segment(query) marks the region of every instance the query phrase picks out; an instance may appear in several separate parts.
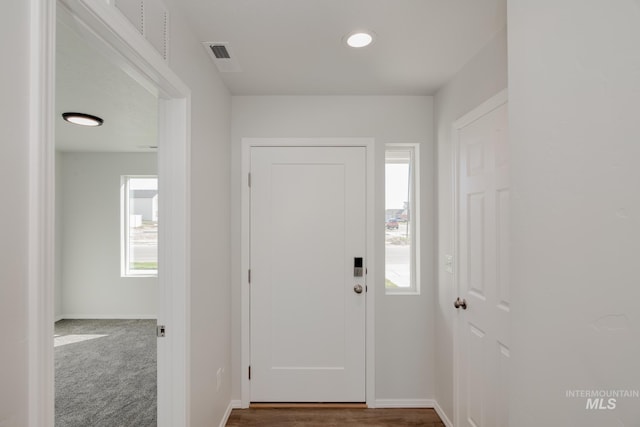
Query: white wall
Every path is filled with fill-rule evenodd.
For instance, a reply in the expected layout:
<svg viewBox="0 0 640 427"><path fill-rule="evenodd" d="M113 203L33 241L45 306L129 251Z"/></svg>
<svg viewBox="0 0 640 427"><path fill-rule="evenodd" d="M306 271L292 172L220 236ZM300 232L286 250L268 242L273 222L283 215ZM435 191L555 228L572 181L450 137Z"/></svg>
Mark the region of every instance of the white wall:
<svg viewBox="0 0 640 427"><path fill-rule="evenodd" d="M218 426L230 402L231 392L231 301L230 256L230 129L231 96L219 77L218 71L189 24L179 12L180 1L166 1L170 11L170 66L191 89L191 238L191 376L190 380L191 422L192 427ZM221 368L225 369L220 390L216 392L216 371Z"/></svg>
<svg viewBox="0 0 640 427"><path fill-rule="evenodd" d="M433 101L432 97L336 96L238 96L233 98L232 108L233 164L232 210L234 291L233 296L233 358L234 362L233 397L240 399L240 368L237 363L240 359L240 251L240 196L240 150L243 137L374 137L376 142L376 185L378 197L376 201L376 223L384 224L384 144L394 142L421 143L421 165L422 239L421 244L422 292L420 296L387 296L384 292L384 234L375 237L378 244L375 256L378 273L376 287L376 399L432 399L434 395L434 361L433 350L434 328L433 303L434 295L434 190Z"/></svg>
<svg viewBox="0 0 640 427"><path fill-rule="evenodd" d="M640 418L640 398L618 399L615 410L586 410L586 398L565 398L566 389L601 390L640 389L640 309L640 276L637 269L640 252L640 132L639 120L640 78L640 1L537 0L533 1L509 0L509 101L512 184L512 345L510 425L521 427L544 425L599 426L637 425Z"/></svg>
<svg viewBox="0 0 640 427"><path fill-rule="evenodd" d="M0 427L19 427L27 425L27 345L27 272L28 190L29 102L29 1L4 3L0 19L0 35L3 41L0 45L0 54L5 58L11 58L11 66L3 67L0 91L3 95L0 104L0 198L2 202L0 228L0 324L5 325L0 346Z"/></svg>
<svg viewBox="0 0 640 427"><path fill-rule="evenodd" d="M158 290L156 277L121 277L121 175L157 175L157 157L155 153L78 153L66 152L57 154L61 192L57 198L61 216L61 243L62 287L62 316L70 318L154 318L157 312Z"/></svg>
<svg viewBox="0 0 640 427"><path fill-rule="evenodd" d="M490 42L461 70L444 86L435 95L435 118L438 166L438 262L437 303L435 308L436 324L435 350L436 354L436 399L449 419L453 421L453 323L456 312L453 306L453 302L457 296L451 274L444 271L444 255L453 255L452 162L451 130L453 122L498 92L507 87L507 39L506 28Z"/></svg>

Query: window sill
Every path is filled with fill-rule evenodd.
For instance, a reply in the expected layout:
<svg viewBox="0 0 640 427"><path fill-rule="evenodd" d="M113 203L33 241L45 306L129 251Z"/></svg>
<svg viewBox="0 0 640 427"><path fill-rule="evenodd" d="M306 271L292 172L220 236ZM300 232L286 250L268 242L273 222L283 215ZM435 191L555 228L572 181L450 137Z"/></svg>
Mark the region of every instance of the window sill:
<svg viewBox="0 0 640 427"><path fill-rule="evenodd" d="M416 290L411 290L401 291L395 290L385 289L385 295L394 296L419 296L420 292Z"/></svg>
<svg viewBox="0 0 640 427"><path fill-rule="evenodd" d="M148 274L133 274L121 275L121 278L157 278L159 274L155 273L150 273Z"/></svg>

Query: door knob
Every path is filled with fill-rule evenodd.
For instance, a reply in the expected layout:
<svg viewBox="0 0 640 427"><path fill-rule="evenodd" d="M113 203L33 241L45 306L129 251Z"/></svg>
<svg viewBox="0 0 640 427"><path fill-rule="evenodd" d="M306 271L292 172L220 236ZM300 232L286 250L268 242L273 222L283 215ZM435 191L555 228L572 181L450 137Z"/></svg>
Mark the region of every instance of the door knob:
<svg viewBox="0 0 640 427"><path fill-rule="evenodd" d="M457 309L461 308L464 310L468 309L467 308L466 300L464 299L461 300L459 297L454 301L454 307Z"/></svg>
<svg viewBox="0 0 640 427"><path fill-rule="evenodd" d="M354 292L358 294L361 294L363 292L363 288L362 285L358 284L357 283L354 287Z"/></svg>

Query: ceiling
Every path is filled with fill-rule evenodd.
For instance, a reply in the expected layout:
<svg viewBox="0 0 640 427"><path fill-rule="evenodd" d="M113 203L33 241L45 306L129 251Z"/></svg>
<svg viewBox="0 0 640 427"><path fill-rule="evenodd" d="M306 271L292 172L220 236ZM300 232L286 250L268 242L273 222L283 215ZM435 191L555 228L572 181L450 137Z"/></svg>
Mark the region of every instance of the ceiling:
<svg viewBox="0 0 640 427"><path fill-rule="evenodd" d="M242 71L219 73L232 95L432 95L459 70L506 25L506 0L166 0L185 12L190 25L202 42L227 42ZM56 148L62 151L133 152L156 151L147 147L157 145L157 98L62 22L58 22L56 60ZM102 127L86 128L64 122L60 116L65 111L82 112L100 116L105 120ZM346 34L363 29L375 32L373 45L359 49L348 48L342 40Z"/></svg>
<svg viewBox="0 0 640 427"><path fill-rule="evenodd" d="M166 0L185 11L201 42L229 42L242 71L222 74L222 78L233 95L431 95L450 78L506 25L506 0ZM372 30L376 36L374 43L368 47L359 49L348 48L343 42L343 36L360 29Z"/></svg>
<svg viewBox="0 0 640 427"><path fill-rule="evenodd" d="M63 151L104 152L151 152L156 151L147 147L157 145L157 98L112 62L91 46L73 30L58 20L56 38L56 119L55 123L56 149ZM104 119L104 125L95 128L79 126L65 122L60 115L64 112L80 112L95 115Z"/></svg>

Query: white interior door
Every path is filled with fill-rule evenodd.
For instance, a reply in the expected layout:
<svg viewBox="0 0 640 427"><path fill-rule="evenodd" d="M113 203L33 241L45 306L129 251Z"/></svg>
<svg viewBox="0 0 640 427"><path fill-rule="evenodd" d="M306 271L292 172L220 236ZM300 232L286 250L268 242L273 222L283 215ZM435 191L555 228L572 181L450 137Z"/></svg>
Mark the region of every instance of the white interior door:
<svg viewBox="0 0 640 427"><path fill-rule="evenodd" d="M250 289L251 321L251 402L365 402L365 277L354 277L354 258L365 256L365 147L251 147L250 245L251 271ZM362 287L361 294L355 291L358 285Z"/></svg>
<svg viewBox="0 0 640 427"><path fill-rule="evenodd" d="M507 107L505 102L494 108L475 116L458 128L459 160L458 168L459 198L459 217L458 252L459 260L458 281L459 299L456 355L458 359L457 368L457 426L492 427L508 426L507 382L509 354L508 330L509 320L509 275L508 271L509 213L509 162L507 138Z"/></svg>

